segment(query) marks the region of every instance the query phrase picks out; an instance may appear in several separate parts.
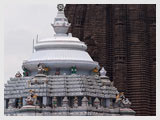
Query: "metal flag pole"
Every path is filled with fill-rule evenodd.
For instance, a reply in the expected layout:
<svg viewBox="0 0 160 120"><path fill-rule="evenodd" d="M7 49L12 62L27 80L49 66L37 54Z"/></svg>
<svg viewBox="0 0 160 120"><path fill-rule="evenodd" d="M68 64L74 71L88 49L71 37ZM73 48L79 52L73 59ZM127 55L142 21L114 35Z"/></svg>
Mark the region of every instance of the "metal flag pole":
<svg viewBox="0 0 160 120"><path fill-rule="evenodd" d="M38 35L37 33L36 42L37 44L38 42Z"/></svg>
<svg viewBox="0 0 160 120"><path fill-rule="evenodd" d="M33 41L33 47L32 50L33 48L32 52L34 53L34 38Z"/></svg>

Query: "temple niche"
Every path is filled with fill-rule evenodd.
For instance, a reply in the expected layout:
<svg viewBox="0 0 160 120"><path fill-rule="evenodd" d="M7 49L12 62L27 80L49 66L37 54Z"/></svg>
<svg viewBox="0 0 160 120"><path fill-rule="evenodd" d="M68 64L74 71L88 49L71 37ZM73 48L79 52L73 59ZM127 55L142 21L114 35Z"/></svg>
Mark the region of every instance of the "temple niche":
<svg viewBox="0 0 160 120"><path fill-rule="evenodd" d="M125 96L125 92L119 92L114 86L107 75L108 74L104 67L99 65L99 63L93 60L90 56L87 51L87 43L81 42L77 37L72 37L71 33L66 34L71 24L68 21L64 14L64 7L61 3L57 6L58 12L53 24L51 24L56 34L53 37L36 41L36 43L34 46L34 51L35 51L29 59L24 61L22 65L22 69L24 70L23 75L19 72L5 84L4 95L4 100L5 104L4 108L4 112L6 116L68 116L122 116L127 115L134 116L135 112L130 108L131 102ZM94 49L92 54L98 56L97 45L96 43L93 43ZM88 37L88 44L91 44L92 38Z"/></svg>

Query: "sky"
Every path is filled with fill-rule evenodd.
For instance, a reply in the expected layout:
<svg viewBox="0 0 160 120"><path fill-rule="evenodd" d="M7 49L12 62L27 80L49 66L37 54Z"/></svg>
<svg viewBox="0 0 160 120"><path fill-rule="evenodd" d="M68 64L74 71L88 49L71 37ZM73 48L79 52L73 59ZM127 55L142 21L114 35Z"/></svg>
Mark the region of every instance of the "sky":
<svg viewBox="0 0 160 120"><path fill-rule="evenodd" d="M32 3L22 4L24 3L16 4L11 4L7 3L9 4L5 4L4 11L4 63L5 61L4 67L5 71L4 69L5 84L10 77L14 77L17 71L20 71L22 74L22 68L21 68L23 60L27 60L31 55L32 53L33 43L33 39L36 39L37 33L40 39L51 37L55 34L54 33L52 26L51 28L51 23L55 22L54 21L54 17L56 16L57 12L57 4L36 4Z"/></svg>

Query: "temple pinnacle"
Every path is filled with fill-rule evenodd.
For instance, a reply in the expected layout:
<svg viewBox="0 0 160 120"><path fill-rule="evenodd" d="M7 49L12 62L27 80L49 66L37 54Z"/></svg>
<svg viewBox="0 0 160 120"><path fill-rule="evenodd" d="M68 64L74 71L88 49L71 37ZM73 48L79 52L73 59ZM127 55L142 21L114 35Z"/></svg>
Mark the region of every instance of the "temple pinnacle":
<svg viewBox="0 0 160 120"><path fill-rule="evenodd" d="M64 11L64 5L62 4L58 4L57 7L58 11Z"/></svg>

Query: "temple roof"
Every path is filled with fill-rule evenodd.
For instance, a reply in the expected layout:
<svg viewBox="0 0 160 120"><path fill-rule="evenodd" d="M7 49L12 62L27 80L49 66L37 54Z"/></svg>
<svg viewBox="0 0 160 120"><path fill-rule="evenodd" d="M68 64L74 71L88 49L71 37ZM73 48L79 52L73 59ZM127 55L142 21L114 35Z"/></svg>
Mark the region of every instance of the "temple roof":
<svg viewBox="0 0 160 120"><path fill-rule="evenodd" d="M90 56L86 51L87 47L85 43L80 41L78 38L74 37L73 38L71 33L67 34L68 28L70 27L70 23L69 23L67 18L65 17L63 9L60 9L58 12L53 24L51 24L56 34L53 37L39 40L37 38L34 48L35 51L29 59L23 62L23 66L31 71L33 70L31 69L37 69L37 64L42 63L47 64L49 67L54 65L54 67L60 68L64 67L64 68L68 67L68 68L72 67L72 65L76 66L76 67L85 69L90 70L94 69L95 67L99 68L99 66L97 62L94 62Z"/></svg>
<svg viewBox="0 0 160 120"><path fill-rule="evenodd" d="M29 61L42 60L77 60L88 61L92 61L92 59L88 54L88 53L83 51L77 50L67 50L61 49L63 50L47 50L43 51L35 52L29 60Z"/></svg>

